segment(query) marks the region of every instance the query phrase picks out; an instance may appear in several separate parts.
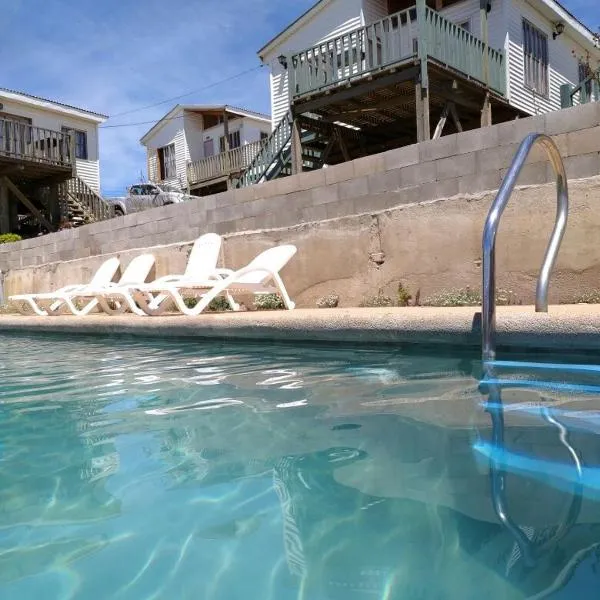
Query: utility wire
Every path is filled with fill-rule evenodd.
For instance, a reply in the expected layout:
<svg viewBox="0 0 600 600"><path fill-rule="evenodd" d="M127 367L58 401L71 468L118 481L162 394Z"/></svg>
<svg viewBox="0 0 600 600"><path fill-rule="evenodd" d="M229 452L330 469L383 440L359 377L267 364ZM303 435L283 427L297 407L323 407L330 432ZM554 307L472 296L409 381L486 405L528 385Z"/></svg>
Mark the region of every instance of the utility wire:
<svg viewBox="0 0 600 600"><path fill-rule="evenodd" d="M157 119L153 119L155 120L141 122L129 123L114 125L101 125L98 129L116 128L129 127L141 125L152 124L157 123ZM178 116L160 119L160 121L167 121L179 119L183 118L183 114Z"/></svg>
<svg viewBox="0 0 600 600"><path fill-rule="evenodd" d="M113 118L130 114L165 104L212 88L231 81L258 70L262 69L265 66L261 64L255 67L246 70L224 79L217 81L198 89L176 96L171 97L158 102L135 109L133 109L112 115L109 118Z"/></svg>

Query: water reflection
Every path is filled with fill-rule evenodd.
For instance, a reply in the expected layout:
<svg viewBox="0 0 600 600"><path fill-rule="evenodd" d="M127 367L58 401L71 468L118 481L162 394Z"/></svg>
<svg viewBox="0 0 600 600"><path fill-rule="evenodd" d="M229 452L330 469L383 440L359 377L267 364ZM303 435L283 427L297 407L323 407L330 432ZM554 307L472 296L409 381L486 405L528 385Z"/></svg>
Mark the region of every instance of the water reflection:
<svg viewBox="0 0 600 600"><path fill-rule="evenodd" d="M219 344L38 340L24 348L9 337L0 390L0 581L7 598L87 599L205 598L209 600L315 600L351 598L448 600L495 599L592 597L599 583L600 499L600 458L597 441L599 398L512 389L484 393L485 407L478 389L479 363L468 356L437 356L331 348L235 347ZM574 459L581 460L581 478Z"/></svg>

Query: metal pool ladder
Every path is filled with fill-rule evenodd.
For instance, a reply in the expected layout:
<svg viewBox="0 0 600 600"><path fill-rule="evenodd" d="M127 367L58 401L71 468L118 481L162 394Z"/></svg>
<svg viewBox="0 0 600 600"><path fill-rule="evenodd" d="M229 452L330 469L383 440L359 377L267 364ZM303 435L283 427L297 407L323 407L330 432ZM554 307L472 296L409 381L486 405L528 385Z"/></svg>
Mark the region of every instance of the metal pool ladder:
<svg viewBox="0 0 600 600"><path fill-rule="evenodd" d="M554 227L538 279L536 293L536 312L548 312L548 291L549 279L566 229L569 207L568 186L565 169L558 147L550 137L540 134L530 134L523 141L505 177L488 214L483 233L483 262L482 325L482 354L483 361L495 360L496 348L495 248L496 236L501 216L510 198L526 159L534 146L538 144L545 148L556 175L557 191L557 213Z"/></svg>
<svg viewBox="0 0 600 600"><path fill-rule="evenodd" d="M541 552L561 540L577 520L581 508L583 480L582 464L577 453L570 444L566 427L552 414L550 408L544 407L541 412L542 418L558 429L560 441L573 460L576 477L572 500L567 512L553 536L542 546L537 545L525 535L524 530L513 521L508 511L506 499L506 474L500 458L505 449L504 432L504 408L502 400L502 387L523 387L547 389L550 383L521 380L515 382L497 377L496 373L505 368L522 370L572 372L591 370L600 373L600 368L574 365L532 363L496 360L495 242L500 219L513 191L520 173L531 150L537 143L545 149L556 174L557 192L557 213L553 231L546 251L537 283L535 312L547 312L549 279L566 229L569 208L568 185L564 164L557 146L550 137L540 134L530 134L522 142L491 207L484 227L483 240L482 344L483 376L479 389L488 396L486 408L492 419L492 445L494 451L490 458L490 476L491 493L495 512L500 521L513 536L527 565L532 567ZM600 392L600 386L594 390Z"/></svg>

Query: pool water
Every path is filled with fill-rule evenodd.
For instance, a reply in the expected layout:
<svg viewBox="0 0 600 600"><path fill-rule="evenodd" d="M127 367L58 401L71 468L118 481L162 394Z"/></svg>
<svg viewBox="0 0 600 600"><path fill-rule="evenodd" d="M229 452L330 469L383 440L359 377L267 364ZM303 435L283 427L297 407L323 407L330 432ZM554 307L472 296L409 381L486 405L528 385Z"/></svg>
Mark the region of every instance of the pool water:
<svg viewBox="0 0 600 600"><path fill-rule="evenodd" d="M503 391L505 452L495 455L490 416L478 385L482 370L475 355L333 347L246 345L210 341L0 336L0 599L120 599L293 600L358 599L449 600L599 597L600 571L600 397L591 385L583 392L510 388ZM491 488L490 459L503 471L507 509L532 552L529 557L498 517ZM579 481L564 439L576 450L583 466L583 481ZM552 406L555 423L542 418L538 405Z"/></svg>

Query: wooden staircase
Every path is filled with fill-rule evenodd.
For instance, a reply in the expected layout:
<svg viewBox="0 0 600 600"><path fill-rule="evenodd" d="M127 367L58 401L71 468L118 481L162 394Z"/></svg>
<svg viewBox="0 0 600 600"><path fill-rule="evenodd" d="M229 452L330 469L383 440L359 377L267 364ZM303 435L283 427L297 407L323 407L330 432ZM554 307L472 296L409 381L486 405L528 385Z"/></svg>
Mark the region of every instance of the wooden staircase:
<svg viewBox="0 0 600 600"><path fill-rule="evenodd" d="M327 122L313 116L305 115L300 117L303 171L310 171L322 168L326 164L334 164L352 159L351 150L355 151L362 143L360 132L335 124ZM291 175L291 153L292 115L290 110L284 117L269 137L264 142L254 159L235 184L238 188Z"/></svg>
<svg viewBox="0 0 600 600"><path fill-rule="evenodd" d="M77 177L60 184L59 191L61 206L61 213L68 221L72 227L78 227L87 224L108 219L114 216L112 208L105 200L81 179Z"/></svg>

